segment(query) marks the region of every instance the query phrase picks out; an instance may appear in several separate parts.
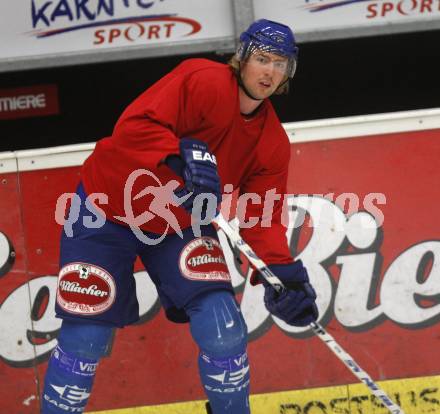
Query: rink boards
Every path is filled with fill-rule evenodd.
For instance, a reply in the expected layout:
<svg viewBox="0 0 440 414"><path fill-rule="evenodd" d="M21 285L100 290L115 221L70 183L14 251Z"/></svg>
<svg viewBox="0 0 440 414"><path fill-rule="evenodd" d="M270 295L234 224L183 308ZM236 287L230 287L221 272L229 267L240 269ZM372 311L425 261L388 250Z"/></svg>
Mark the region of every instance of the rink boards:
<svg viewBox="0 0 440 414"><path fill-rule="evenodd" d="M305 219L303 224L286 232L293 252L305 262L317 291L322 324L369 374L400 400L407 413L440 413L438 344L439 340L440 251L439 184L440 125L436 110L412 115L407 114L324 121L320 123L300 123L286 126L292 144L287 215L291 223L303 212ZM37 414L39 389L60 324L53 314L58 268L58 241L61 229L55 220L55 208L60 195L74 190L79 177L79 167L94 146L86 145L0 154L0 342L0 414ZM362 385L354 384L354 378L323 344L307 330L287 327L270 316L263 307L261 287L252 287L244 280L249 270L246 264L238 266L234 263L228 245L221 238L238 298L249 329L252 388L254 413L302 413L385 413ZM170 324L160 309L156 292L143 269L137 264L135 269L141 321L116 333L109 358L104 358L99 368L88 410L129 414L156 412L198 412L204 395L198 379L197 351L186 326Z"/></svg>

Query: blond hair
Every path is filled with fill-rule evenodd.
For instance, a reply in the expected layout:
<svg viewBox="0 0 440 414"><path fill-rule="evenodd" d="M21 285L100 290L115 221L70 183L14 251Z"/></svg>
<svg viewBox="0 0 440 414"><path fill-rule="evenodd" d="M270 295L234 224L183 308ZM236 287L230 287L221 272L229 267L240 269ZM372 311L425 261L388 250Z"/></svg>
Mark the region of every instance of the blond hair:
<svg viewBox="0 0 440 414"><path fill-rule="evenodd" d="M240 75L240 62L237 58L236 55L234 55L229 59L228 64L237 78L238 79ZM289 90L289 82L287 76L286 78L280 85L276 90L273 95L277 95L288 94Z"/></svg>

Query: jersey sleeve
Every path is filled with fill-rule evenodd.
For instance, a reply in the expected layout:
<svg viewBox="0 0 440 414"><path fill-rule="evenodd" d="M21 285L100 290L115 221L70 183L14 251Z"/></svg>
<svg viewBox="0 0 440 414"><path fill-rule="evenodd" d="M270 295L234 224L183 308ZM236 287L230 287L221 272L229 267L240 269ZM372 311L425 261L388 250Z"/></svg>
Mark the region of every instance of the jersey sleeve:
<svg viewBox="0 0 440 414"><path fill-rule="evenodd" d="M118 121L113 132L114 142L125 151L131 151L130 157L144 157L144 168L155 168L168 154L179 154L179 138L199 129L205 113L215 104L211 103L217 99L215 90L208 90L208 82L200 71L186 71L177 69L167 75L151 87L128 106Z"/></svg>
<svg viewBox="0 0 440 414"><path fill-rule="evenodd" d="M142 156L145 168L155 168L163 158L172 153L178 153L178 140L175 132L179 113L177 103L179 99L180 85L178 77L166 81L160 81L162 85L156 85L146 91L128 106L117 122L112 135L113 141L119 148L131 153L131 157L138 158ZM167 94L171 99L166 99Z"/></svg>
<svg viewBox="0 0 440 414"><path fill-rule="evenodd" d="M246 222L252 218L258 218L258 224L249 228L241 228L240 234L262 260L268 264L283 264L293 262L286 236L286 228L281 221L284 200L287 189L287 182L288 168L290 156L290 147L287 140L277 147L270 157L270 163L260 170L253 173L240 188L240 195L253 193L258 195L261 199L261 203L247 203L245 217ZM275 198L274 194L280 196Z"/></svg>

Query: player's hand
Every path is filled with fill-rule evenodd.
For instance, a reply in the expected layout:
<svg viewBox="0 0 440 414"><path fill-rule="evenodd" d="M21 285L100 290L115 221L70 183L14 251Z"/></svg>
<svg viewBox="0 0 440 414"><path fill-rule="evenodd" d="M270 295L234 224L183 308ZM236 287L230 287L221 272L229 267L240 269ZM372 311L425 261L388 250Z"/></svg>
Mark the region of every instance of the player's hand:
<svg viewBox="0 0 440 414"><path fill-rule="evenodd" d="M210 152L206 143L202 141L192 138L180 138L180 157L173 155L166 158L165 163L179 175L184 179L185 188L176 191L176 195L180 198L192 193L190 197L185 200L182 205L190 214L193 210L196 197L201 194L209 194L214 196L216 200L216 206L220 203L222 195L221 190L220 178L218 174L215 156Z"/></svg>
<svg viewBox="0 0 440 414"><path fill-rule="evenodd" d="M275 275L282 281L286 288L283 292L279 293L267 282L263 280L265 288L264 302L269 312L281 319L290 325L299 327L306 326L318 319L318 310L316 304L316 293L309 281L307 271L300 260L290 264L272 265L268 266Z"/></svg>

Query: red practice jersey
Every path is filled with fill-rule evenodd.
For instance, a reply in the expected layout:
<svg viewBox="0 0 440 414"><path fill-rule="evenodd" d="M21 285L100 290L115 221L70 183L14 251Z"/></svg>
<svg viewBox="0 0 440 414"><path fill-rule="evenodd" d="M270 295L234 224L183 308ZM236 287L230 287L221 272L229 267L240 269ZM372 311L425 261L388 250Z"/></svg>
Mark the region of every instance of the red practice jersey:
<svg viewBox="0 0 440 414"><path fill-rule="evenodd" d="M290 145L286 134L269 100L264 100L254 117L247 119L240 113L237 79L229 66L204 59L191 59L185 61L148 89L126 108L118 121L111 136L98 141L95 150L82 167L82 180L87 193L105 193L108 197L108 204L100 204L108 219L116 221L115 216L126 216L124 205L124 187L131 173L139 169L150 170L163 184L172 179L183 182L161 161L170 154L179 154L179 137L192 137L206 142L211 152L215 154L222 186L230 184L241 193L257 193L263 201L266 191L273 190L282 195L281 200L275 204L270 228L258 226L241 230L241 235L252 247L259 256L268 263L288 263L292 261L285 234L286 229L281 223L282 200L286 190L287 175L290 153ZM144 230L159 234L174 231L162 217L150 215L149 220L140 227ZM156 179L149 174L141 174L132 187L131 198L148 186L158 186ZM154 195L148 194L136 200L130 200L134 218L147 211ZM170 210L176 217L182 229L191 225L191 217L183 208L170 205ZM262 217L263 205L249 203L246 211L248 217Z"/></svg>

